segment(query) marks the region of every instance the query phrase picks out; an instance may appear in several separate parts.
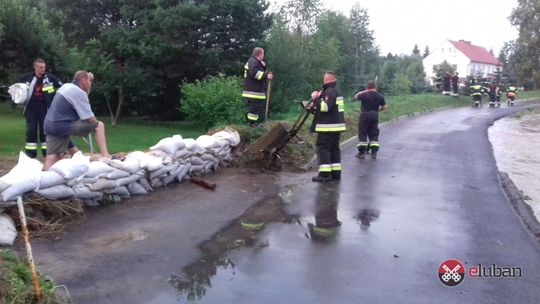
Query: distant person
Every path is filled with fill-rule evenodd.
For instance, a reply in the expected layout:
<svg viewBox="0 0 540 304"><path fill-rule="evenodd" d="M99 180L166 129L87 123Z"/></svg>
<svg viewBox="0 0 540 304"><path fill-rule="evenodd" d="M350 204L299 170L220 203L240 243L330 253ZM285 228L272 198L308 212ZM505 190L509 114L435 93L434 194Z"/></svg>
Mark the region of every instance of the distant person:
<svg viewBox="0 0 540 304"><path fill-rule="evenodd" d="M458 72L457 72L452 76L451 81L453 92L453 96L458 96L459 94L459 79Z"/></svg>
<svg viewBox="0 0 540 304"><path fill-rule="evenodd" d="M267 80L272 80L274 74L266 71L267 68L264 59L265 54L263 49L257 46L253 51L251 56L244 67L244 78L245 78L242 96L247 103L248 108L247 115L247 121L250 126L255 126L264 120L265 115Z"/></svg>
<svg viewBox="0 0 540 304"><path fill-rule="evenodd" d="M58 91L46 116L44 126L48 149L45 163L44 170L48 170L52 165L61 159L67 151L72 155L78 151L70 139L71 135L84 137L93 132L102 157L111 158L106 146L105 129L103 123L97 120L91 108L88 96L90 92L93 80L93 74L85 71L77 71L74 76L72 83L64 84Z"/></svg>
<svg viewBox="0 0 540 304"><path fill-rule="evenodd" d="M497 96L499 89L495 82L492 82L490 86L489 92L489 96L490 104L489 102L490 107L496 107L494 106L500 107L500 102L497 102Z"/></svg>
<svg viewBox="0 0 540 304"><path fill-rule="evenodd" d="M512 106L514 105L514 101L517 95L518 95L518 91L517 86L511 84L506 88L507 104L508 106Z"/></svg>
<svg viewBox="0 0 540 304"><path fill-rule="evenodd" d="M499 83L497 83L497 95L496 100L500 107L500 105L502 93L504 89L502 85Z"/></svg>
<svg viewBox="0 0 540 304"><path fill-rule="evenodd" d="M371 157L376 160L379 149L379 130L378 126L379 118L379 112L385 111L388 108L383 95L377 92L376 85L374 81L371 80L367 82L367 90L359 92L355 95L355 99L360 101L360 115L358 125L358 138L359 142L357 146L358 150L357 158L364 159L368 149L371 150Z"/></svg>
<svg viewBox="0 0 540 304"><path fill-rule="evenodd" d="M446 72L444 77L443 80L443 90L442 94L445 95L450 95L451 85L451 76L450 72Z"/></svg>
<svg viewBox="0 0 540 304"><path fill-rule="evenodd" d="M36 159L38 146L41 150L43 157L47 156L47 150L46 139L43 126L47 110L50 106L56 91L62 84L58 78L52 74L46 72L46 62L39 58L33 61L33 72L26 73L17 79L17 83L26 83L29 87L29 89L23 113L26 119L26 138L25 151L28 156Z"/></svg>
<svg viewBox="0 0 540 304"><path fill-rule="evenodd" d="M319 174L311 179L315 182L327 182L333 180L341 180L341 163L340 140L340 133L346 131L344 112L344 100L343 95L337 86L336 75L330 71L324 73L323 82L323 91L313 91L311 95L311 106L315 112L315 115L311 129L318 134L316 143L319 166Z"/></svg>
<svg viewBox="0 0 540 304"><path fill-rule="evenodd" d="M470 88L470 96L472 96L473 100L473 106L476 107L482 107L482 101L483 89L482 85L478 82L476 78L471 79L469 90Z"/></svg>

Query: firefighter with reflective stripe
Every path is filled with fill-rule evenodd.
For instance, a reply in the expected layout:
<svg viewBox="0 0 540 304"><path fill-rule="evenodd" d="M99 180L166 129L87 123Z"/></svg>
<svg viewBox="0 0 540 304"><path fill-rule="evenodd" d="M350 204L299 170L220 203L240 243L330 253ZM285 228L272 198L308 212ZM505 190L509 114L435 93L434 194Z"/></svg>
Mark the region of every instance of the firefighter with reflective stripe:
<svg viewBox="0 0 540 304"><path fill-rule="evenodd" d="M375 82L371 80L367 82L366 90L360 92L355 95L355 99L361 101L361 111L358 126L358 136L359 142L357 146L358 150L357 158L363 159L365 158L365 154L371 150L371 157L376 160L379 147L379 141L378 143L379 131L378 124L379 112L386 110L387 106L383 95L377 92Z"/></svg>
<svg viewBox="0 0 540 304"><path fill-rule="evenodd" d="M507 105L509 106L513 106L514 104L515 97L517 96L518 92L518 90L516 86L514 85L509 85L506 90L507 101Z"/></svg>
<svg viewBox="0 0 540 304"><path fill-rule="evenodd" d="M314 91L311 95L311 107L315 114L311 128L311 131L317 132L317 140L316 144L319 164L319 174L311 179L315 182L325 182L333 180L340 180L341 176L340 134L346 130L344 115L344 98L336 83L336 75L329 71L324 74L323 84L323 91Z"/></svg>
<svg viewBox="0 0 540 304"><path fill-rule="evenodd" d="M43 128L44 121L47 111L50 106L56 91L62 84L57 77L45 71L46 67L44 60L39 58L34 61L33 65L34 71L23 75L18 78L17 83L26 83L29 87L28 95L23 113L26 119L26 139L25 150L27 155L32 158L36 158L39 147L44 157L46 156L46 139Z"/></svg>
<svg viewBox="0 0 540 304"><path fill-rule="evenodd" d="M483 89L481 84L477 83L476 79L473 78L471 81L470 90L470 96L472 96L473 100L473 106L476 107L481 107L482 105L482 91Z"/></svg>
<svg viewBox="0 0 540 304"><path fill-rule="evenodd" d="M499 89L499 88L495 82L492 82L490 86L489 93L489 101L490 99L489 106L492 107L496 107L494 106L500 107L500 103L501 102L497 101L497 97Z"/></svg>
<svg viewBox="0 0 540 304"><path fill-rule="evenodd" d="M308 225L310 236L313 241L330 241L338 235L341 224L338 218L338 213L339 195L340 193L338 184L330 183L323 185L319 185L317 190L315 212L315 224L308 223Z"/></svg>
<svg viewBox="0 0 540 304"><path fill-rule="evenodd" d="M264 61L264 50L257 46L253 51L251 56L244 67L244 87L242 92L242 96L245 100L248 106L247 119L249 126L255 126L264 119L266 95L266 86L267 80L270 80L274 77L272 73L266 71L266 65Z"/></svg>

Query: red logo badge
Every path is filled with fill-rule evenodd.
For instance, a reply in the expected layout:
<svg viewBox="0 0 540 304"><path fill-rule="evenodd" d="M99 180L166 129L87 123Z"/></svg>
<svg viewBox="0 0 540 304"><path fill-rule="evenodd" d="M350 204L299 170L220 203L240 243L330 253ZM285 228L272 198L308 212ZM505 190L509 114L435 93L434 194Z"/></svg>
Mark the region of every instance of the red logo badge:
<svg viewBox="0 0 540 304"><path fill-rule="evenodd" d="M465 268L461 262L453 259L449 259L440 264L438 271L438 275L441 282L443 284L451 287L459 285L463 281L465 277Z"/></svg>

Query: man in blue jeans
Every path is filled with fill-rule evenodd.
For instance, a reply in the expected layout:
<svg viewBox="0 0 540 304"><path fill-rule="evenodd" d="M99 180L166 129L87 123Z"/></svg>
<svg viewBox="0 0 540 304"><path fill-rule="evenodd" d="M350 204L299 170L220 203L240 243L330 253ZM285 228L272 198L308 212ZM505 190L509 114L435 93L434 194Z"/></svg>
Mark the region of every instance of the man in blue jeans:
<svg viewBox="0 0 540 304"><path fill-rule="evenodd" d="M63 85L57 92L53 100L50 108L45 118L44 127L48 149L44 167L44 170L48 170L51 166L62 158L64 153L68 152L72 155L78 151L71 141L69 136L74 135L84 137L93 132L102 157L111 158L106 146L105 131L103 123L97 120L92 112L88 96L91 89L93 78L93 74L85 71L77 71L74 76L73 82Z"/></svg>

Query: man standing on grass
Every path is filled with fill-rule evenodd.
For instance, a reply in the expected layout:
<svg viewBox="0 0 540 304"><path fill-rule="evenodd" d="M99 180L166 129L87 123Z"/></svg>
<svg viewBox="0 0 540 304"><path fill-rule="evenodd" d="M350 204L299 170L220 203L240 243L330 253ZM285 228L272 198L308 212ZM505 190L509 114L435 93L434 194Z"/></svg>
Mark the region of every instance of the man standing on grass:
<svg viewBox="0 0 540 304"><path fill-rule="evenodd" d="M92 132L95 134L96 141L98 145L101 156L108 158L112 156L107 152L104 124L96 119L91 109L88 97L91 89L93 78L93 74L85 71L79 71L74 74L73 82L63 85L58 91L46 116L44 126L48 149L45 163L44 170L48 170L51 166L62 158L64 153L68 152L72 155L78 151L70 139L70 135L74 135L85 137Z"/></svg>
<svg viewBox="0 0 540 304"><path fill-rule="evenodd" d="M313 91L311 95L312 108L315 112L315 116L313 122L311 130L317 133L317 142L316 142L319 165L319 174L311 179L315 182L325 182L341 179L341 170L340 133L346 131L346 127L344 115L344 98L336 83L336 75L329 71L324 74L323 83L323 91Z"/></svg>
<svg viewBox="0 0 540 304"><path fill-rule="evenodd" d="M24 109L23 114L26 119L26 138L25 151L28 156L36 159L38 147L40 147L44 158L47 152L46 140L43 126L45 117L48 109L55 95L55 91L63 85L56 76L46 72L46 65L43 59L38 58L33 63L33 67L34 71L23 75L17 79L17 83L26 83L29 87Z"/></svg>
<svg viewBox="0 0 540 304"><path fill-rule="evenodd" d="M358 150L357 158L364 159L368 148L371 150L371 157L375 160L380 146L378 141L379 133L378 123L379 113L387 109L387 106L383 95L377 92L375 82L371 80L367 82L366 90L358 93L355 95L355 99L361 102L360 111L361 109L358 126L358 136L359 142L357 146Z"/></svg>
<svg viewBox="0 0 540 304"><path fill-rule="evenodd" d="M255 126L263 120L265 115L266 87L267 80L272 80L274 74L266 71L266 64L264 61L264 50L257 46L253 51L251 56L244 67L244 87L242 92L242 96L247 103L248 108L247 117L247 121L250 126Z"/></svg>

